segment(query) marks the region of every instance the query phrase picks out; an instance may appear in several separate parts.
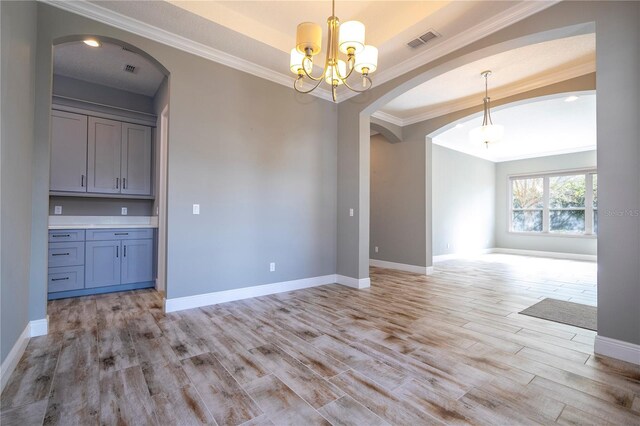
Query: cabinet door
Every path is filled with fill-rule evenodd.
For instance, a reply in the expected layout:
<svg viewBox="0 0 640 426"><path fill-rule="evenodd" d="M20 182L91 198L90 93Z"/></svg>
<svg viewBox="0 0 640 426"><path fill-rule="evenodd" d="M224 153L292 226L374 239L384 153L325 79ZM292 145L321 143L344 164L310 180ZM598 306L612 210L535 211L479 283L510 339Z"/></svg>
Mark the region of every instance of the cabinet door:
<svg viewBox="0 0 640 426"><path fill-rule="evenodd" d="M150 127L126 123L122 123L122 144L121 163L122 189L121 193L125 194L146 195L151 195L151 176L152 154L151 131Z"/></svg>
<svg viewBox="0 0 640 426"><path fill-rule="evenodd" d="M86 244L85 269L85 288L101 287L120 284L122 250L120 241L88 241Z"/></svg>
<svg viewBox="0 0 640 426"><path fill-rule="evenodd" d="M50 191L87 192L87 116L53 110L51 114L51 151L50 174Z"/></svg>
<svg viewBox="0 0 640 426"><path fill-rule="evenodd" d="M122 273L121 280L122 284L134 283L150 281L153 279L153 239L143 239L139 240L122 240L123 251L122 262Z"/></svg>
<svg viewBox="0 0 640 426"><path fill-rule="evenodd" d="M88 192L101 193L120 193L121 189L120 162L121 152L122 122L92 117L88 118Z"/></svg>

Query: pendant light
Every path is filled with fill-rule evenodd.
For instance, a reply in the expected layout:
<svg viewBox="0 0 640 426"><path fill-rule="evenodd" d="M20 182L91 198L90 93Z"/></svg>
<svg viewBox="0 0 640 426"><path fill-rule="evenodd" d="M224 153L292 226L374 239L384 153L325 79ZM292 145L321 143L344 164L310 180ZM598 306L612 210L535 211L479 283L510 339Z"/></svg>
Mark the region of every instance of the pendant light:
<svg viewBox="0 0 640 426"><path fill-rule="evenodd" d="M481 72L481 74L485 79L485 96L483 100L484 108L483 122L481 126L471 130L469 135L472 142L475 143L484 143L488 149L489 144L494 144L501 141L504 134L504 127L501 125L493 124L491 116L490 105L490 98L488 95L488 77L493 73L489 70Z"/></svg>

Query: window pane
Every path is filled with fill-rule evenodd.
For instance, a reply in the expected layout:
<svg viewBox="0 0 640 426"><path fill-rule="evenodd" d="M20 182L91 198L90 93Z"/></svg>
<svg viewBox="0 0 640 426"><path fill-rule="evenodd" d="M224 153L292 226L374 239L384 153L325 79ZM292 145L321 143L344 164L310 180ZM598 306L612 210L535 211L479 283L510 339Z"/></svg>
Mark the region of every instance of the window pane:
<svg viewBox="0 0 640 426"><path fill-rule="evenodd" d="M592 176L593 182L593 208L596 209L597 209L597 174L593 174Z"/></svg>
<svg viewBox="0 0 640 426"><path fill-rule="evenodd" d="M573 175L571 176L558 176L549 178L549 182L550 192L549 197L550 208L560 208L585 207L585 190L586 186L585 181L585 175Z"/></svg>
<svg viewBox="0 0 640 426"><path fill-rule="evenodd" d="M543 228L543 223L542 218L543 212L540 210L536 210L534 211L513 211L512 220L512 230L518 232L541 232Z"/></svg>
<svg viewBox="0 0 640 426"><path fill-rule="evenodd" d="M577 233L585 231L585 210L550 210L550 230L553 232L565 232L570 233L575 232Z"/></svg>
<svg viewBox="0 0 640 426"><path fill-rule="evenodd" d="M543 207L543 178L531 178L529 179L516 179L512 180L512 208L517 209L523 208L524 209L532 208L534 209Z"/></svg>

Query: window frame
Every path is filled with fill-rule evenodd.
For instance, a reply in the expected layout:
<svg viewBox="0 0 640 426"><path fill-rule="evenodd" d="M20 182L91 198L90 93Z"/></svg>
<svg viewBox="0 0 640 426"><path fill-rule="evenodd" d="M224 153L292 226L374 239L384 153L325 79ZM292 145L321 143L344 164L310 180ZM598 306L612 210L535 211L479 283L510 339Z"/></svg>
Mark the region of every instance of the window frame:
<svg viewBox="0 0 640 426"><path fill-rule="evenodd" d="M594 211L599 209L593 207L593 175L598 173L596 168L581 168L579 169L568 169L538 173L511 174L507 176L507 194L508 198L507 207L507 233L519 235L544 236L574 238L597 238L597 234L594 233ZM543 231L517 231L513 230L513 212L531 210L539 211L540 209L513 209L513 180L526 179L534 179L537 178L543 178L543 206L542 210L543 218ZM551 177L568 176L573 175L585 175L585 204L584 209L580 208L564 208L550 209L550 186L549 182ZM585 210L585 231L578 233L565 233L550 230L550 210Z"/></svg>

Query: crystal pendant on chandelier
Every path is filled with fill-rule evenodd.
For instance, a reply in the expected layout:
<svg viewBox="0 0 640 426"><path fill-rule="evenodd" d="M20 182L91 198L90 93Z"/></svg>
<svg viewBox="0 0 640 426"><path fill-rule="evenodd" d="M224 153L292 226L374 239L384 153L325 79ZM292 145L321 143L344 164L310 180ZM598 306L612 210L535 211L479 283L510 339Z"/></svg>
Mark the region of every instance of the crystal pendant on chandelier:
<svg viewBox="0 0 640 426"><path fill-rule="evenodd" d="M313 64L313 57L319 54L322 49L322 31L320 25L306 21L297 26L296 47L291 50L290 63L290 69L297 77L294 83L294 89L301 93L309 93L314 90L324 81L331 86L333 101L337 100L337 87L343 85L355 92L363 92L371 88L372 81L369 75L377 70L378 51L376 47L369 45L365 45L365 25L358 21L350 21L340 24L339 20L335 15L335 0L332 0L332 15L327 19L328 29L328 37L324 69L320 76L312 76ZM357 88L346 81L352 75L354 70L361 75L362 88ZM304 81L311 81L314 85L309 89L303 89ZM340 58L340 52L346 55L346 61Z"/></svg>
<svg viewBox="0 0 640 426"><path fill-rule="evenodd" d="M480 74L485 78L485 96L483 100L484 108L483 121L481 126L473 129L470 131L469 136L472 143L484 143L487 148L492 144L498 143L502 140L504 133L504 127L501 125L493 124L491 116L490 105L490 98L488 95L488 78L491 74L491 71L485 71Z"/></svg>

